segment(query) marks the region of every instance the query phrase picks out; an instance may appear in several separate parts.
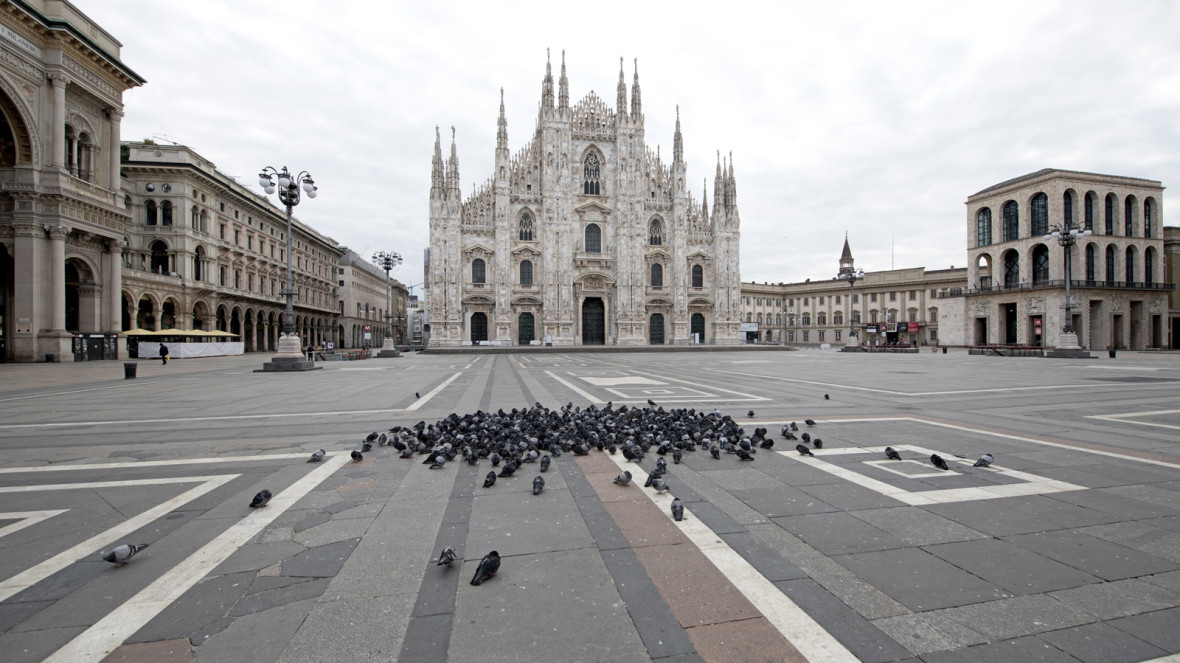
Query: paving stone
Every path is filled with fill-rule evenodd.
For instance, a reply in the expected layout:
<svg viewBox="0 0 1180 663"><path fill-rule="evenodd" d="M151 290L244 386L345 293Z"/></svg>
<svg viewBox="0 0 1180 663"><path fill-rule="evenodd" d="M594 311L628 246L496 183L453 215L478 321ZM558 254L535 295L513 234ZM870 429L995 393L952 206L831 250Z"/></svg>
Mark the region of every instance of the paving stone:
<svg viewBox="0 0 1180 663"><path fill-rule="evenodd" d="M778 524L820 552L831 556L852 553L906 547L904 542L873 526L846 513L821 513L772 519Z"/></svg>
<svg viewBox="0 0 1180 663"><path fill-rule="evenodd" d="M42 600L40 601L30 601L8 602L0 604L0 633L7 632L47 607L53 604L53 600Z"/></svg>
<svg viewBox="0 0 1180 663"><path fill-rule="evenodd" d="M877 663L897 660L911 654L908 650L890 638L876 626L862 617L837 598L809 578L775 582L776 586L789 598L864 663Z"/></svg>
<svg viewBox="0 0 1180 663"><path fill-rule="evenodd" d="M988 582L1003 588L1014 595L1041 593L1099 582L1098 578L1009 542L995 539L982 540L927 546L923 549Z"/></svg>
<svg viewBox="0 0 1180 663"><path fill-rule="evenodd" d="M1089 613L1044 594L1037 594L946 609L939 613L983 634L988 640L995 641L1009 639L1093 622L1096 618Z"/></svg>
<svg viewBox="0 0 1180 663"><path fill-rule="evenodd" d="M749 661L763 658L769 652L773 652L776 660L785 663L807 663L807 659L762 616L751 619L747 619L731 623L709 624L688 628L687 632L702 657L708 661Z"/></svg>
<svg viewBox="0 0 1180 663"><path fill-rule="evenodd" d="M1087 534L1175 562L1180 562L1180 534L1150 525L1145 520L1135 522L1122 522L1079 529L1082 533Z"/></svg>
<svg viewBox="0 0 1180 663"><path fill-rule="evenodd" d="M720 623L759 617L759 613L745 596L730 583L694 545L686 544L662 545L634 548L635 554L683 627L688 628L699 625Z"/></svg>
<svg viewBox="0 0 1180 663"><path fill-rule="evenodd" d="M1043 496L1031 496L1004 499L1002 507L994 500L984 500L931 505L922 508L981 532L995 536L1003 536L1081 527L1113 522L1118 519L1111 515L1073 505Z"/></svg>
<svg viewBox="0 0 1180 663"><path fill-rule="evenodd" d="M413 661L417 663L448 663L448 649L453 627L453 615L449 613L440 614L415 617L411 619L399 646L400 654L396 659L402 661Z"/></svg>
<svg viewBox="0 0 1180 663"><path fill-rule="evenodd" d="M228 616L237 617L267 610L280 606L308 599L320 597L328 587L331 579L325 578L316 578L274 589L253 593L240 599L233 607Z"/></svg>
<svg viewBox="0 0 1180 663"><path fill-rule="evenodd" d="M292 542L275 542L243 545L213 570L212 575L221 575L247 571L257 571L273 564L287 559L305 551L305 546Z"/></svg>
<svg viewBox="0 0 1180 663"><path fill-rule="evenodd" d="M604 506L632 548L647 546L658 546L688 543L688 539L670 518L652 518L657 511L653 503L644 496L640 500L629 502L606 502Z"/></svg>
<svg viewBox="0 0 1180 663"><path fill-rule="evenodd" d="M324 511L330 514L336 514L353 508L359 505L359 502L345 500L324 506Z"/></svg>
<svg viewBox="0 0 1180 663"><path fill-rule="evenodd" d="M986 642L986 638L978 632L952 620L939 612L922 612L875 619L872 624L889 637L912 653L922 655L934 652L955 649Z"/></svg>
<svg viewBox="0 0 1180 663"><path fill-rule="evenodd" d="M866 509L878 509L904 506L903 502L870 489L855 484L842 483L838 484L820 484L800 487L801 490L842 511L850 511Z"/></svg>
<svg viewBox="0 0 1180 663"><path fill-rule="evenodd" d="M768 489L773 490L783 488L784 484L780 481L755 468L752 463L746 463L736 469L708 469L698 470L700 476L727 491ZM734 464L724 462L731 458L736 460L736 456L728 456L724 453L720 464L729 465Z"/></svg>
<svg viewBox="0 0 1180 663"><path fill-rule="evenodd" d="M997 586L980 579L922 550L911 548L859 553L832 558L857 576L915 612L952 607L1007 597L1006 591Z"/></svg>
<svg viewBox="0 0 1180 663"><path fill-rule="evenodd" d="M1176 570L1180 564L1078 532L1065 530L1008 537L1007 541L1105 580L1115 580Z"/></svg>
<svg viewBox="0 0 1180 663"><path fill-rule="evenodd" d="M1125 519L1136 520L1176 514L1176 510L1129 497L1108 490L1098 489L1095 490L1068 491L1052 494L1050 498L1066 502L1104 513L1110 514Z"/></svg>
<svg viewBox="0 0 1180 663"><path fill-rule="evenodd" d="M850 512L849 515L856 517L910 545L919 546L979 539L986 538L987 535L943 517L920 508L907 506L901 507L863 510Z"/></svg>
<svg viewBox="0 0 1180 663"><path fill-rule="evenodd" d="M746 528L713 504L706 501L695 501L684 504L688 513L685 517L694 517L700 520L716 534L739 533L746 533Z"/></svg>
<svg viewBox="0 0 1180 663"><path fill-rule="evenodd" d="M102 659L101 663L194 663L195 659L189 639L185 638L177 640L168 640L145 643L122 645Z"/></svg>
<svg viewBox="0 0 1180 663"><path fill-rule="evenodd" d="M323 545L307 549L282 561L282 575L290 577L334 577L340 570L360 539L353 539Z"/></svg>
<svg viewBox="0 0 1180 663"><path fill-rule="evenodd" d="M250 583L245 593L246 596L279 588L299 583L308 582L308 579L295 577L285 577L277 575L269 576L258 574Z"/></svg>
<svg viewBox="0 0 1180 663"><path fill-rule="evenodd" d="M126 640L130 644L182 638L187 640L193 633L225 616L236 602L245 594L254 577L254 573L242 572L207 578L196 584Z"/></svg>
<svg viewBox="0 0 1180 663"><path fill-rule="evenodd" d="M474 499L467 545L469 555L478 550L480 556L495 548L502 556L586 547L594 544L570 493L548 490L536 499L530 494L526 503L521 493L508 493L478 496Z"/></svg>
<svg viewBox="0 0 1180 663"><path fill-rule="evenodd" d="M293 526L293 531L296 533L318 526L331 520L331 514L324 510L317 510L311 512L305 517Z"/></svg>
<svg viewBox="0 0 1180 663"><path fill-rule="evenodd" d="M311 599L281 606L265 611L246 615L237 619L218 632L204 639L195 650L198 663L224 663L228 661L273 661L278 659L315 604Z"/></svg>
<svg viewBox="0 0 1180 663"><path fill-rule="evenodd" d="M25 632L11 632L0 634L0 651L4 652L5 663L39 663L55 651L69 642L85 630L85 625L59 628L48 628Z"/></svg>
<svg viewBox="0 0 1180 663"><path fill-rule="evenodd" d="M294 541L309 548L348 539L358 539L364 536L371 523L371 519L344 519L340 520L332 520L300 532L296 532L293 537Z"/></svg>
<svg viewBox="0 0 1180 663"><path fill-rule="evenodd" d="M1127 579L1053 592L1050 596L1086 611L1101 619L1106 620L1172 607L1180 604L1180 596L1177 592L1136 579Z"/></svg>
<svg viewBox="0 0 1180 663"><path fill-rule="evenodd" d="M1041 638L1085 663L1131 663L1161 656L1169 653L1134 636L1104 624L1090 624L1041 634Z"/></svg>
<svg viewBox="0 0 1180 663"><path fill-rule="evenodd" d="M1164 573L1141 577L1139 579L1157 586L1162 587L1180 593L1180 570Z"/></svg>
<svg viewBox="0 0 1180 663"><path fill-rule="evenodd" d="M1180 621L1180 607L1139 614L1106 622L1105 624L1169 652L1180 652L1180 629L1176 628Z"/></svg>
<svg viewBox="0 0 1180 663"><path fill-rule="evenodd" d="M731 491L732 496L738 499L761 514L766 519L804 514L837 512L838 509L797 488L785 486L780 488L772 489L739 490Z"/></svg>
<svg viewBox="0 0 1180 663"><path fill-rule="evenodd" d="M743 529L741 532L723 533L719 535L732 549L740 555L768 580L772 582L795 579L805 577L805 573L793 564L786 560L780 552L770 549L751 534Z"/></svg>
<svg viewBox="0 0 1180 663"><path fill-rule="evenodd" d="M1109 488L1107 491L1126 497L1170 509L1173 513L1180 512L1180 491L1172 490L1151 485L1127 485Z"/></svg>
<svg viewBox="0 0 1180 663"><path fill-rule="evenodd" d="M601 557L613 580L616 588L647 651L653 660L683 655L696 655L696 650L691 641L652 582L646 571L631 549L605 551Z"/></svg>
<svg viewBox="0 0 1180 663"><path fill-rule="evenodd" d="M962 649L934 653L921 657L925 663L995 663L999 661L1010 661L1024 663L1078 663L1078 660L1036 636L1028 636L1017 639L978 645Z"/></svg>
<svg viewBox="0 0 1180 663"><path fill-rule="evenodd" d="M14 598L21 602L54 601L66 596L88 583L111 568L109 563L98 561L97 556L92 560L82 561L72 564L17 594Z"/></svg>
<svg viewBox="0 0 1180 663"><path fill-rule="evenodd" d="M383 501L379 500L371 503L361 504L342 511L334 511L332 516L333 520L365 518L375 518L387 504ZM330 510L333 505L331 505L324 510Z"/></svg>
<svg viewBox="0 0 1180 663"><path fill-rule="evenodd" d="M802 462L784 458L775 453L768 458L766 462L758 462L758 469L769 476L788 486L797 486L817 484L828 484L841 483L845 481L828 472L818 471ZM776 442L776 449L781 445L787 448L792 448L796 443L779 438ZM759 461L763 460L760 456Z"/></svg>

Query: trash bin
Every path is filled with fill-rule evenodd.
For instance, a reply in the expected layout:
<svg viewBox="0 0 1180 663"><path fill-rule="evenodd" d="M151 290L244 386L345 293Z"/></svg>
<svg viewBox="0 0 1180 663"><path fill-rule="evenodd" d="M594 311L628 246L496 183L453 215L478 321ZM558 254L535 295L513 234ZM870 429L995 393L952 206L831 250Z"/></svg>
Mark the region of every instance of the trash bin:
<svg viewBox="0 0 1180 663"><path fill-rule="evenodd" d="M1108 354L1109 358L1116 358L1116 349L1112 348L1108 350Z"/></svg>
<svg viewBox="0 0 1180 663"><path fill-rule="evenodd" d="M53 363L55 358L55 354L47 354L46 353L45 358L46 363Z"/></svg>
<svg viewBox="0 0 1180 663"><path fill-rule="evenodd" d="M132 379L136 378L137 368L138 363L132 362L125 362L124 367L125 379Z"/></svg>
<svg viewBox="0 0 1180 663"><path fill-rule="evenodd" d="M943 354L947 354L947 346L942 346L942 352Z"/></svg>

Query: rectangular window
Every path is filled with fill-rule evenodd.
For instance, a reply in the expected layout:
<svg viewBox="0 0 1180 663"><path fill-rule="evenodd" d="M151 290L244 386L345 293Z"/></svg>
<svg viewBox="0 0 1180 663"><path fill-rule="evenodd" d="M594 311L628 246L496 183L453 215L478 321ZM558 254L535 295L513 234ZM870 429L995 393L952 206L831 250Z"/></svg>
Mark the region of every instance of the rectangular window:
<svg viewBox="0 0 1180 663"><path fill-rule="evenodd" d="M870 296L870 301L874 303L877 302L877 293L871 293Z"/></svg>
<svg viewBox="0 0 1180 663"><path fill-rule="evenodd" d="M819 299L818 303L819 305L823 305L825 301L825 300L824 296L820 296Z"/></svg>
<svg viewBox="0 0 1180 663"><path fill-rule="evenodd" d="M854 293L852 296L852 303L855 304L859 303L859 294Z"/></svg>
<svg viewBox="0 0 1180 663"><path fill-rule="evenodd" d="M249 273L247 278L248 282L248 290L253 291L254 289L254 275Z"/></svg>
<svg viewBox="0 0 1180 663"><path fill-rule="evenodd" d="M774 305L781 307L781 298L776 298L776 304Z"/></svg>
<svg viewBox="0 0 1180 663"><path fill-rule="evenodd" d="M842 296L838 295L836 296L835 297L835 304L837 305L841 304L841 297Z"/></svg>
<svg viewBox="0 0 1180 663"><path fill-rule="evenodd" d="M794 300L793 298L789 298L788 301L788 306L794 306Z"/></svg>
<svg viewBox="0 0 1180 663"><path fill-rule="evenodd" d="M889 294L889 301L896 301L896 297L897 293L895 291L891 291Z"/></svg>
<svg viewBox="0 0 1180 663"><path fill-rule="evenodd" d="M916 300L916 290L910 290L909 293L909 300L914 301L912 300Z"/></svg>
<svg viewBox="0 0 1180 663"><path fill-rule="evenodd" d="M239 289L241 288L241 270L234 270L234 288Z"/></svg>
<svg viewBox="0 0 1180 663"><path fill-rule="evenodd" d="M937 296L937 290L935 289L931 289L930 292L930 297L932 298L936 298Z"/></svg>
<svg viewBox="0 0 1180 663"><path fill-rule="evenodd" d="M917 320L917 312L912 310L908 312L908 321L911 322L916 322Z"/></svg>
<svg viewBox="0 0 1180 663"><path fill-rule="evenodd" d="M803 331L803 342L808 342L809 340L809 331Z"/></svg>
<svg viewBox="0 0 1180 663"><path fill-rule="evenodd" d="M227 286L227 266L220 266L219 271L219 284L224 287Z"/></svg>
<svg viewBox="0 0 1180 663"><path fill-rule="evenodd" d="M937 335L937 329L931 329L929 330L930 336L930 340L937 340L938 336Z"/></svg>
<svg viewBox="0 0 1180 663"><path fill-rule="evenodd" d="M839 330L835 331L835 340L840 342L841 338L841 332L842 331Z"/></svg>
<svg viewBox="0 0 1180 663"><path fill-rule="evenodd" d="M220 239L225 240L226 236L226 225L224 224L220 224L219 231L219 233Z"/></svg>
<svg viewBox="0 0 1180 663"><path fill-rule="evenodd" d="M240 245L240 231L235 229L234 232L234 237L233 241L235 245Z"/></svg>
<svg viewBox="0 0 1180 663"><path fill-rule="evenodd" d="M875 311L871 311L870 314L870 322L875 324L878 320L877 312Z"/></svg>
<svg viewBox="0 0 1180 663"><path fill-rule="evenodd" d="M804 299L803 297L803 306L808 306L809 304L809 298L805 297Z"/></svg>
<svg viewBox="0 0 1180 663"><path fill-rule="evenodd" d="M936 310L932 310L930 311L929 312L929 321L932 322L937 322L937 312Z"/></svg>
<svg viewBox="0 0 1180 663"><path fill-rule="evenodd" d="M822 330L818 332L818 341L822 343L825 339L825 332Z"/></svg>

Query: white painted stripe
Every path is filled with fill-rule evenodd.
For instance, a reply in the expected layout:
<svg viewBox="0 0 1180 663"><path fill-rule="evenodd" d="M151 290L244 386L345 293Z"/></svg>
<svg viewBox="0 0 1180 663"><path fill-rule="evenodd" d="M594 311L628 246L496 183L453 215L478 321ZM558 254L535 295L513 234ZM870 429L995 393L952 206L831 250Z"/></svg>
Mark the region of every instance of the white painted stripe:
<svg viewBox="0 0 1180 663"><path fill-rule="evenodd" d="M435 388L406 408L405 411L416 411L424 405L433 397L439 393L462 374L456 373Z"/></svg>
<svg viewBox="0 0 1180 663"><path fill-rule="evenodd" d="M1180 410L1159 410L1157 411L1150 411L1134 412L1115 415L1088 415L1084 418L1110 421L1118 423L1128 423L1138 425L1176 430L1180 430L1180 426L1156 422L1140 421L1135 421L1132 417L1166 415L1170 415L1180 413Z"/></svg>
<svg viewBox="0 0 1180 663"><path fill-rule="evenodd" d="M267 508L252 510L234 525L71 641L46 659L45 663L98 663L113 651L125 640L145 625L230 555L348 461L350 457L338 453L298 480L285 490L274 496Z"/></svg>
<svg viewBox="0 0 1180 663"><path fill-rule="evenodd" d="M69 509L62 509L60 510L50 510L19 512L0 512L0 520L15 519L19 521L11 524L0 529L0 538L60 514L65 513Z"/></svg>
<svg viewBox="0 0 1180 663"><path fill-rule="evenodd" d="M175 509L240 476L236 474L187 478L189 482L203 482L193 488L72 547L0 583L0 602L10 597L72 564L78 558L91 554L115 542ZM125 486L145 482L146 480L125 482Z"/></svg>
<svg viewBox="0 0 1180 663"><path fill-rule="evenodd" d="M601 403L606 402L595 396L590 394L568 381L558 376L553 372L548 370L544 372L555 380L578 394L592 403ZM567 371L567 374L572 376L573 374Z"/></svg>
<svg viewBox="0 0 1180 663"><path fill-rule="evenodd" d="M741 396L741 400L760 401L768 401L773 399L722 388L715 385L705 385L685 380L673 378L657 374L640 371L631 371L640 375L646 375L681 383L691 385L698 388L715 390L734 395ZM737 399L727 399L730 400L739 400Z"/></svg>
<svg viewBox="0 0 1180 663"><path fill-rule="evenodd" d="M118 425L125 426L137 424L222 421L283 418L281 419L301 418L346 417L369 414L388 414L404 411L399 409L378 409L376 410L344 411L303 412L272 414L236 415L156 419L128 420L129 419L27 424L10 424L0 425L0 429L51 428Z"/></svg>
<svg viewBox="0 0 1180 663"><path fill-rule="evenodd" d="M632 472L634 482L638 480L641 492L654 502L706 557L802 655L810 661L829 663L859 663L859 659L730 546L698 518L692 515L689 508L685 507L685 520L678 522L673 520L669 509L674 495L641 488L648 475L637 464L628 462L620 456L608 455L618 467Z"/></svg>
<svg viewBox="0 0 1180 663"><path fill-rule="evenodd" d="M128 480L118 480L87 482L82 482L12 486L0 486L0 493L19 493L79 489L89 489L119 487L134 485L160 485L186 483L191 483L215 479L222 475L186 477L163 477Z"/></svg>
<svg viewBox="0 0 1180 663"><path fill-rule="evenodd" d="M83 464L55 464L25 467L10 467L0 468L0 474L40 472L53 472L78 470L119 469L158 466L177 466L239 462L262 462L300 458L305 459L310 455L305 453L297 454L268 454L252 456L232 456L213 458L192 458L165 460Z"/></svg>

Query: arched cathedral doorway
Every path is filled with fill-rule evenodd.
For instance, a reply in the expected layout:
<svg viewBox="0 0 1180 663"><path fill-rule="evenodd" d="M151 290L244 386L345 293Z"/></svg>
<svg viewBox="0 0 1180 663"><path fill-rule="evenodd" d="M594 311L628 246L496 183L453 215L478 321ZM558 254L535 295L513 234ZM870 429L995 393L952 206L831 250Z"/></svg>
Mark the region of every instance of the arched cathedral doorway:
<svg viewBox="0 0 1180 663"><path fill-rule="evenodd" d="M590 297L585 299L582 306L582 339L583 345L605 345L605 307L602 299L598 297Z"/></svg>

